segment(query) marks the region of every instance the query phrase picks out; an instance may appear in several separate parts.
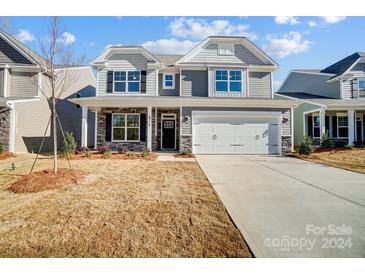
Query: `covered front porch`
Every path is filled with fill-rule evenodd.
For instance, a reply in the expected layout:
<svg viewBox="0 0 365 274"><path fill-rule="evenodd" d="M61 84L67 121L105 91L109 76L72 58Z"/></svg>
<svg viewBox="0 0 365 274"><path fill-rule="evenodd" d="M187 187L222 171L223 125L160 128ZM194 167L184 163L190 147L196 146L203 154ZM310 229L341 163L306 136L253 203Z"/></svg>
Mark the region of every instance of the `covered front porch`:
<svg viewBox="0 0 365 274"><path fill-rule="evenodd" d="M86 146L88 134L87 135L88 127L87 121L88 109L92 110L96 114L95 125L95 150L99 147L106 146L115 151L127 150L130 151L142 151L147 149L153 151L175 151L179 150L180 132L180 108L168 107L138 106L118 107L92 107L82 106L82 137L81 146Z"/></svg>
<svg viewBox="0 0 365 274"><path fill-rule="evenodd" d="M311 137L319 144L321 136L326 132L328 134L329 138L333 140L335 146L352 145L360 145L365 143L365 110L349 109L339 109L323 108L312 112L304 113L304 130L305 134Z"/></svg>

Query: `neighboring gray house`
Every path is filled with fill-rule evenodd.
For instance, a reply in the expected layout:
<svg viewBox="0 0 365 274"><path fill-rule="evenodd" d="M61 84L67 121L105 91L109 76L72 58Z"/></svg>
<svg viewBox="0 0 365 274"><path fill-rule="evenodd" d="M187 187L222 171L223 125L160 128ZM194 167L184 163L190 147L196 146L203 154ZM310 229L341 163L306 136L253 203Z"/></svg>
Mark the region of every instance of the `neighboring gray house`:
<svg viewBox="0 0 365 274"><path fill-rule="evenodd" d="M296 145L300 144L305 134L313 137L319 144L320 136L327 130L329 135L336 143L349 144L353 144L354 142L363 143L365 138L365 53L361 52L357 52L349 56L324 69L294 70L290 73L278 92L278 97L288 98L287 96L303 102L294 112L294 141Z"/></svg>
<svg viewBox="0 0 365 274"><path fill-rule="evenodd" d="M297 101L284 98L273 98L272 74L279 67L275 62L245 37L211 36L200 43L184 56L172 55L153 55L141 46L110 46L91 64L97 71L97 91L95 97L72 99L71 101L82 106L84 115L82 123L83 143L87 143L88 110L95 112L97 117L95 141L96 146L109 146L115 150L126 146L133 151L147 148L153 150L170 150L191 151L197 154L277 154L292 151L292 108L296 107Z"/></svg>
<svg viewBox="0 0 365 274"><path fill-rule="evenodd" d="M50 110L47 99L44 93L50 96L48 81L49 77L46 70L47 65L45 60L13 37L0 29L0 142L6 150L13 152L32 152L37 151L47 126L50 115ZM60 98L58 106L58 112L65 131L73 131L80 142L81 138L80 127L75 127L75 124L81 123L81 109L76 107L67 100L73 98L78 94L81 96L91 96L95 95L95 89L96 81L94 75L89 67L75 67L70 69L74 76L75 82L67 88ZM48 130L43 152L51 149L51 137L50 130ZM93 135L93 114L90 113L89 121L90 123L90 135ZM91 139L88 145L93 145L93 139ZM59 138L61 145L63 139ZM66 72L66 69L59 69Z"/></svg>

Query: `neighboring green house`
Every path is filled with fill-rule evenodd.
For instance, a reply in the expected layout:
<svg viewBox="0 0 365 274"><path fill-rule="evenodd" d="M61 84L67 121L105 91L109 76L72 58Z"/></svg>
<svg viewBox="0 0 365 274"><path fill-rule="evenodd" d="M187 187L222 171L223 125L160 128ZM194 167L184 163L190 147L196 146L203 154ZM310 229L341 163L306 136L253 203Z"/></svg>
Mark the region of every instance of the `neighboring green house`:
<svg viewBox="0 0 365 274"><path fill-rule="evenodd" d="M303 70L294 70L290 73L277 93L278 97L292 98L300 101L303 103L294 110L294 144L297 145L301 143L304 135L308 135L314 138L318 144L321 136L326 130L333 142L343 144L364 143L365 135L365 53L361 52L357 52L322 70L307 69Z"/></svg>

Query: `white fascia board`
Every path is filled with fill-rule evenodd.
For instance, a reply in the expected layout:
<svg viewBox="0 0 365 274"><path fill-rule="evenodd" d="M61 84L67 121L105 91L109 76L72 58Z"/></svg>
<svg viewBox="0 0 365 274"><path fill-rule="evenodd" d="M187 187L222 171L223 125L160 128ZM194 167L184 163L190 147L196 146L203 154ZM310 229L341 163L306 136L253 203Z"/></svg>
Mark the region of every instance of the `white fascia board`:
<svg viewBox="0 0 365 274"><path fill-rule="evenodd" d="M316 102L314 102L307 100L294 97L292 97L288 95L279 94L275 92L274 91L274 96L282 97L287 99L297 101L311 104L326 108L326 105L321 104Z"/></svg>
<svg viewBox="0 0 365 274"><path fill-rule="evenodd" d="M298 106L298 102L291 100L255 99L239 99L231 98L233 99L221 98L207 98L199 97L201 98L179 97L173 98L161 96L99 96L97 97L89 97L68 99L73 103L83 106L94 107L143 107L149 105L155 107L177 107L181 106L190 107L244 107L255 108L253 107L262 108L290 108Z"/></svg>

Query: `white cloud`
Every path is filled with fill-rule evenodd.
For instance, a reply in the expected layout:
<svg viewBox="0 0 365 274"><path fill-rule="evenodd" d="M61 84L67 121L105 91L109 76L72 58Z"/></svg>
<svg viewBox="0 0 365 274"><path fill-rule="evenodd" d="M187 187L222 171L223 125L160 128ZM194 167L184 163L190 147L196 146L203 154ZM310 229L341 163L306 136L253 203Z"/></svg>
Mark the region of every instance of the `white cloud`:
<svg viewBox="0 0 365 274"><path fill-rule="evenodd" d="M72 44L76 41L76 37L72 34L68 32L64 32L62 35L62 40L61 42L66 45L68 45Z"/></svg>
<svg viewBox="0 0 365 274"><path fill-rule="evenodd" d="M309 28L310 27L316 27L317 25L318 24L314 21L308 21Z"/></svg>
<svg viewBox="0 0 365 274"><path fill-rule="evenodd" d="M202 19L190 19L182 17L171 22L169 27L172 35L176 37L179 37L192 40L200 40L204 39L208 36L213 35L222 35L241 36L245 36L250 39L253 40L257 39L257 35L254 33L249 31L250 26L243 24L233 24L227 20L215 20L208 22Z"/></svg>
<svg viewBox="0 0 365 274"><path fill-rule="evenodd" d="M291 55L306 52L310 49L310 44L313 42L304 39L299 32L292 31L286 34L279 38L275 36L271 35L267 36L268 43L263 46L263 50L269 54L271 54L281 58Z"/></svg>
<svg viewBox="0 0 365 274"><path fill-rule="evenodd" d="M334 24L344 20L346 19L346 16L322 16L321 18L323 19L324 23L330 24Z"/></svg>
<svg viewBox="0 0 365 274"><path fill-rule="evenodd" d="M154 53L179 54L183 54L187 53L190 49L196 45L196 42L189 40L177 40L176 38L172 38L170 39L162 39L154 41L148 41L143 43L142 46Z"/></svg>
<svg viewBox="0 0 365 274"><path fill-rule="evenodd" d="M294 24L299 24L300 22L297 17L291 16L276 16L275 19L274 19L277 24L281 24L281 25L285 24L296 25Z"/></svg>
<svg viewBox="0 0 365 274"><path fill-rule="evenodd" d="M16 37L19 41L24 42L28 42L28 41L30 42L35 40L34 36L27 30L25 29L20 29L16 35Z"/></svg>

